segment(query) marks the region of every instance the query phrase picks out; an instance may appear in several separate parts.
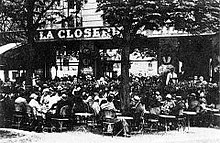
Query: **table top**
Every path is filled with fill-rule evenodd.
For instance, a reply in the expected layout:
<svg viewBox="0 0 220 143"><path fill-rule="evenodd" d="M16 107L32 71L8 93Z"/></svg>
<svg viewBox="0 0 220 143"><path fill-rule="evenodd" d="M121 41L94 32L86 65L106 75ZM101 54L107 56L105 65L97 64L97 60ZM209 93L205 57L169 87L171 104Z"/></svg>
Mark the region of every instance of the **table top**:
<svg viewBox="0 0 220 143"><path fill-rule="evenodd" d="M159 117L164 118L168 118L172 119L176 118L176 116L170 115L165 115L161 114L160 116L159 114Z"/></svg>
<svg viewBox="0 0 220 143"><path fill-rule="evenodd" d="M190 115L196 115L198 113L191 111L183 111L183 114Z"/></svg>
<svg viewBox="0 0 220 143"><path fill-rule="evenodd" d="M219 112L219 109L210 108L206 108L207 111L215 112Z"/></svg>
<svg viewBox="0 0 220 143"><path fill-rule="evenodd" d="M51 118L52 120L63 121L68 121L70 119L64 118Z"/></svg>
<svg viewBox="0 0 220 143"><path fill-rule="evenodd" d="M92 116L94 114L90 113L75 113L76 116Z"/></svg>
<svg viewBox="0 0 220 143"><path fill-rule="evenodd" d="M220 113L215 113L214 116L219 116L220 118Z"/></svg>
<svg viewBox="0 0 220 143"><path fill-rule="evenodd" d="M117 116L117 119L122 119L129 120L133 120L133 117L125 116Z"/></svg>
<svg viewBox="0 0 220 143"><path fill-rule="evenodd" d="M144 111L144 114L150 114L150 111Z"/></svg>
<svg viewBox="0 0 220 143"><path fill-rule="evenodd" d="M122 113L116 112L116 115L122 115Z"/></svg>

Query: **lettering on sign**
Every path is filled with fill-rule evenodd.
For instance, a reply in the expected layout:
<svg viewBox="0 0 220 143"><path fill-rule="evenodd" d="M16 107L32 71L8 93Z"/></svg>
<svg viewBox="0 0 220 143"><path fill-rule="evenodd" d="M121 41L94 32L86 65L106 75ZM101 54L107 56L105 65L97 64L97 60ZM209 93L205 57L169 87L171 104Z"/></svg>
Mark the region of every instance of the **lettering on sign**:
<svg viewBox="0 0 220 143"><path fill-rule="evenodd" d="M38 29L37 34L35 39L40 42L41 41L59 40L81 40L86 39L84 40L95 39L111 39L112 36L115 35L119 34L120 32L113 27L93 27L91 28L79 28L65 29L61 29L39 30Z"/></svg>

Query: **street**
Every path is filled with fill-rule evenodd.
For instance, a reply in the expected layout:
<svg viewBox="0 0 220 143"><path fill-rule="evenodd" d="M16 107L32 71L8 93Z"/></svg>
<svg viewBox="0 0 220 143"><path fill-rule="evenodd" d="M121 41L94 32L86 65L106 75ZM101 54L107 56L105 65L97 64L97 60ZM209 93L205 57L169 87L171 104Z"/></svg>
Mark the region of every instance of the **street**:
<svg viewBox="0 0 220 143"><path fill-rule="evenodd" d="M5 130L9 130L23 134L25 134L25 136L17 138L13 138L9 139L10 138L1 139L0 142L3 143L74 143L111 143L133 143L137 142L139 143L143 142L148 143L219 143L220 141L220 129L208 128L202 128L192 127L194 128L190 128L189 132L177 131L170 131L166 134L162 132L157 133L153 134L147 134L141 135L143 134L134 135L128 138L126 137L117 137L105 136L98 134L94 134L90 132L73 132L51 133L41 133L29 132L11 129L7 129Z"/></svg>

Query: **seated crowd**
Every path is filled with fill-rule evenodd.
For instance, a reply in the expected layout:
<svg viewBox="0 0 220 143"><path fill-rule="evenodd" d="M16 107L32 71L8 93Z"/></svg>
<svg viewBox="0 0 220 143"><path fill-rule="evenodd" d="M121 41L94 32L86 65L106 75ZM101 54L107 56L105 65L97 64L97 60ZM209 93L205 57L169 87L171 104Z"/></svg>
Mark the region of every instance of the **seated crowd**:
<svg viewBox="0 0 220 143"><path fill-rule="evenodd" d="M36 120L40 117L44 119L57 118L70 118L75 119L73 114L85 112L94 114L97 121L101 120L103 110L112 110L115 112L121 112L120 83L120 78L114 79L100 77L97 81L94 77L88 75L84 77L74 77L49 81L44 82L38 79L32 89L26 90L20 85L15 84L13 88L11 86L6 93L1 93L1 102L4 102L4 113L11 113L17 110L25 114L30 107ZM160 87L160 81L158 77L130 77L130 94L129 96L131 100L130 105L130 109L126 115L131 115L134 119L133 124L138 128L141 124L143 115L148 112L155 115L164 114L169 115L182 116L184 110L193 111L200 115L195 122L195 125L201 126L206 124L208 125L213 124L207 119L211 116L207 116L206 108L217 108L215 96L216 85L212 84L213 88L206 88L211 85L210 83L198 84L200 86L193 86L188 83L180 82L177 84L164 87ZM124 132L129 132L128 126L126 121L122 121ZM12 116L8 115L6 119L10 122Z"/></svg>

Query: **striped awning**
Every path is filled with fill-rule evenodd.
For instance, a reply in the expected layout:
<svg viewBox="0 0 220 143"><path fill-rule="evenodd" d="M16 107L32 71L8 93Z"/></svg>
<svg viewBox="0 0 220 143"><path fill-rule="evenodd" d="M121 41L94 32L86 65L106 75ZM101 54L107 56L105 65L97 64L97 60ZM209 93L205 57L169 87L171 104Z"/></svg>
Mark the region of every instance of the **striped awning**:
<svg viewBox="0 0 220 143"><path fill-rule="evenodd" d="M17 47L21 46L21 43L11 43L1 46L0 47L0 54L3 54L8 51L14 49L19 48Z"/></svg>

